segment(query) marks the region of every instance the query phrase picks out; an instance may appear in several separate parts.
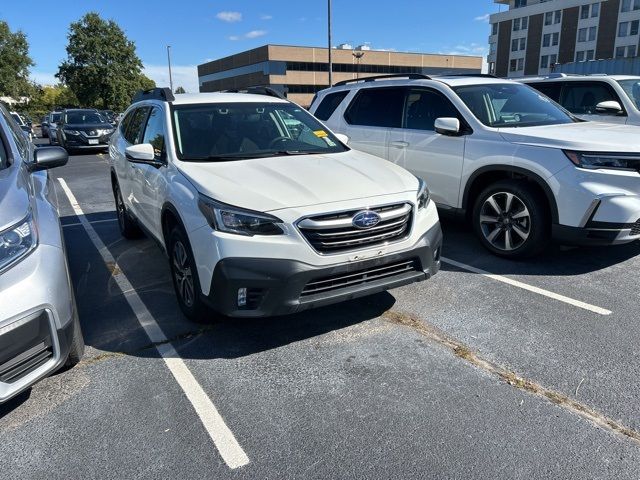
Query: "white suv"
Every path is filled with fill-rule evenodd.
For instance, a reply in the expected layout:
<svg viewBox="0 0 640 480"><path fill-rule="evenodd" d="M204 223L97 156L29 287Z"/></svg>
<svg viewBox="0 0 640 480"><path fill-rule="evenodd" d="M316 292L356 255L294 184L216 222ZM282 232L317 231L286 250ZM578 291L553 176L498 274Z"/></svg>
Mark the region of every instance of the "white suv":
<svg viewBox="0 0 640 480"><path fill-rule="evenodd" d="M640 146L637 127L581 121L533 89L523 84L486 76L447 76L432 78L421 75L408 75L394 79L379 77L343 82L318 94L310 110L334 131L345 134L351 147L383 157L428 180L432 197L442 211L459 214L471 220L482 243L495 254L510 257L531 255L541 250L552 236L566 244L615 244L640 239Z"/></svg>
<svg viewBox="0 0 640 480"><path fill-rule="evenodd" d="M517 80L529 85L543 93L569 111L584 120L640 126L640 77L625 75L579 75L553 74L546 77L527 78Z"/></svg>
<svg viewBox="0 0 640 480"><path fill-rule="evenodd" d="M181 308L189 318L204 319L211 309L228 316L251 317L285 314L354 298L429 278L439 270L442 236L437 212L425 183L402 168L367 154L352 150L302 108L263 88L263 94L238 93L186 94L174 97L168 89L156 89L140 93L128 110L110 142L111 176L121 232L127 238L135 236L139 227L159 243L169 257L175 289Z"/></svg>

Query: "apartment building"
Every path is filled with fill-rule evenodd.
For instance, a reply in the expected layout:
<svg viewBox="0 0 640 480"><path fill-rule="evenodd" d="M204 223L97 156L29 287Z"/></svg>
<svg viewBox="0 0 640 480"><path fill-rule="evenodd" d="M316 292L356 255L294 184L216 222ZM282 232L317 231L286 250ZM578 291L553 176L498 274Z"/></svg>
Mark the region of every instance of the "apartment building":
<svg viewBox="0 0 640 480"><path fill-rule="evenodd" d="M253 86L269 86L288 95L289 99L305 107L309 106L315 93L329 86L328 69L328 48L275 45L267 45L206 63L198 66L199 86L200 92L208 92L233 89L241 89ZM413 73L427 74L466 73L480 73L482 65L482 57L476 56L448 55L374 50L364 46L355 47L344 44L332 50L333 82L377 75Z"/></svg>
<svg viewBox="0 0 640 480"><path fill-rule="evenodd" d="M557 64L615 58L636 57L639 51L640 0L494 0L495 4L508 5L508 9L490 16L491 31L489 38L489 72L501 77L519 77L527 75L546 75L557 69Z"/></svg>

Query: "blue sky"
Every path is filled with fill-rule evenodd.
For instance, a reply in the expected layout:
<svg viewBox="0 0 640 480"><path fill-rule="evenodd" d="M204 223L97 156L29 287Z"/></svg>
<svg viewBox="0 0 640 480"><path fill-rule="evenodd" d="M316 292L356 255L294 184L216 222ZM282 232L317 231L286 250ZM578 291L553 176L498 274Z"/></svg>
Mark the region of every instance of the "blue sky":
<svg viewBox="0 0 640 480"><path fill-rule="evenodd" d="M269 43L314 46L326 46L326 1L294 2L289 0L255 1L244 0L222 1L188 0L182 1L102 0L60 1L42 8L37 0L27 8L21 0L1 0L0 5L0 18L8 23L12 30L20 29L27 34L30 44L30 53L36 64L32 71L32 78L43 84L55 83L54 75L60 62L66 57L65 49L69 24L91 10L106 18L115 20L137 46L137 51L145 66L145 72L160 85L169 84L166 70L166 45L172 45L172 62L174 66L174 85L183 85L188 91L197 91L197 64ZM499 11L493 0L459 0L455 2L442 2L422 0L395 0L391 2L352 0L333 0L333 43L368 44L374 49L435 53L486 54L488 32L487 14Z"/></svg>

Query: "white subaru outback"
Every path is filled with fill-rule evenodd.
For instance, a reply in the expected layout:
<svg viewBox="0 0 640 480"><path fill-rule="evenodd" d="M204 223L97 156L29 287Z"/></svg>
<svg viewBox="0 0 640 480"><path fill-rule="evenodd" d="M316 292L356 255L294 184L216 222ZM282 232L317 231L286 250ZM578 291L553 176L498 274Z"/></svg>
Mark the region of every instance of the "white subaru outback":
<svg viewBox="0 0 640 480"><path fill-rule="evenodd" d="M439 270L442 236L436 208L430 198L426 184L402 168L368 154L352 150L302 108L262 88L262 94L242 93L185 94L175 98L167 88L140 92L126 113L110 143L111 178L121 232L127 238L135 236L140 228L159 243L168 255L177 297L182 310L189 318L204 319L211 309L228 316L251 317L285 314L354 298L429 278Z"/></svg>
<svg viewBox="0 0 640 480"><path fill-rule="evenodd" d="M405 75L400 78L376 77L345 82L319 92L311 107L311 112L336 132L347 135L350 147L385 158L423 178L428 178L432 197L442 211L458 214L470 220L483 245L496 254L508 257L521 257L534 254L543 248L552 237L566 244L618 244L640 239L640 131L639 127L581 121L529 86L487 76L446 76L430 78L422 75Z"/></svg>

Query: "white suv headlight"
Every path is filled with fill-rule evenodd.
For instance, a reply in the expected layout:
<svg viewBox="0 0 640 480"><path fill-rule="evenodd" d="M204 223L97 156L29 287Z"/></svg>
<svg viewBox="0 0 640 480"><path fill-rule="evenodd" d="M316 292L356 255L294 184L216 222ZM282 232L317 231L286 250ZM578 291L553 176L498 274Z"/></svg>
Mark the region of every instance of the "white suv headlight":
<svg viewBox="0 0 640 480"><path fill-rule="evenodd" d="M573 164L581 168L592 169L597 169L601 168L610 169L620 169L640 172L640 155L634 155L599 153L577 152L564 150L565 154Z"/></svg>
<svg viewBox="0 0 640 480"><path fill-rule="evenodd" d="M418 206L418 210L425 208L428 204L430 199L430 193L428 189L425 181L420 178L418 178L419 183L419 187L416 201Z"/></svg>
<svg viewBox="0 0 640 480"><path fill-rule="evenodd" d="M198 203L199 208L207 220L210 226L216 230L224 232L248 236L259 235L280 235L284 233L283 229L278 225L284 222L277 217L267 214L243 209L224 204L216 201L201 194Z"/></svg>
<svg viewBox="0 0 640 480"><path fill-rule="evenodd" d="M37 245L37 238L36 231L30 214L27 218L15 226L10 228L6 231L0 232L0 271L24 257L34 249Z"/></svg>

